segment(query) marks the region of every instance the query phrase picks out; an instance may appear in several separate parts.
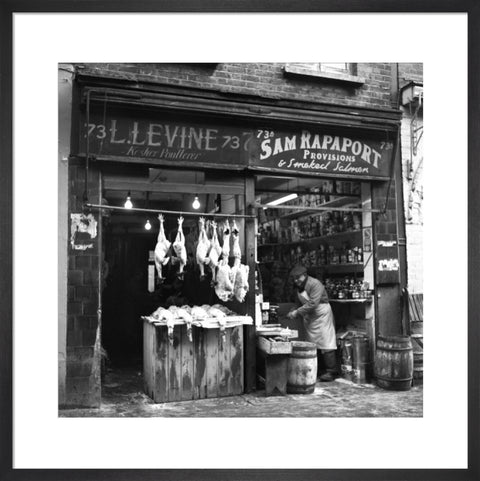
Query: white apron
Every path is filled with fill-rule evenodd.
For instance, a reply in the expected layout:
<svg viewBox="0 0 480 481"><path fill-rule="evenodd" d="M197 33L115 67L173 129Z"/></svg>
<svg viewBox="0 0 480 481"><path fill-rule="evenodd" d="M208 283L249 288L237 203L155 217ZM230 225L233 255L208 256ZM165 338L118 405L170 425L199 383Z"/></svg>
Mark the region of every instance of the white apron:
<svg viewBox="0 0 480 481"><path fill-rule="evenodd" d="M317 345L317 349L326 350L333 350L337 349L336 337L335 333L333 312L329 303L323 303L318 305L314 312L303 316L303 323L306 333L306 340ZM298 293L298 299L303 306L309 299L307 292L303 291L302 293Z"/></svg>

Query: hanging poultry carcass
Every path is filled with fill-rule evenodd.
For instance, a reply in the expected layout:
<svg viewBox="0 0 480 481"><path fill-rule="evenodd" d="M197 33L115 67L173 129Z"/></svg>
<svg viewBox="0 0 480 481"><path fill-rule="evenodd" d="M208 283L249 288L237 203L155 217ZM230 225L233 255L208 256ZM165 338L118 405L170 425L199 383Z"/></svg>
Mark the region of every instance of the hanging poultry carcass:
<svg viewBox="0 0 480 481"><path fill-rule="evenodd" d="M225 221L223 225L222 234L222 240L223 242L221 254L221 260L224 264L228 264L229 257L230 253L230 240L231 230L228 221Z"/></svg>
<svg viewBox="0 0 480 481"><path fill-rule="evenodd" d="M219 259L222 251L218 238L217 229L217 223L214 221L211 222L212 234L211 243L209 252L206 261L208 265L212 272L212 285L216 286L216 270L218 266Z"/></svg>
<svg viewBox="0 0 480 481"><path fill-rule="evenodd" d="M205 265L208 252L209 252L210 244L205 228L205 218L201 217L199 220L199 237L197 246L196 251L196 260L199 266L200 272L200 280L205 279Z"/></svg>
<svg viewBox="0 0 480 481"><path fill-rule="evenodd" d="M245 299L247 293L249 289L248 279L249 273L249 266L242 264L240 262L236 270L234 288L234 293L235 297L239 302L243 303Z"/></svg>
<svg viewBox="0 0 480 481"><path fill-rule="evenodd" d="M184 219L181 215L178 219L178 230L177 235L173 244L173 249L179 261L180 266L179 267L178 277L183 280L183 274L184 268L187 262L187 254L185 246L185 237L183 233L182 227Z"/></svg>
<svg viewBox="0 0 480 481"><path fill-rule="evenodd" d="M236 274L241 263L241 251L239 237L239 230L234 218L231 228L231 233L233 241L233 247L232 251L234 259L234 263L230 270L230 281L233 286L235 284Z"/></svg>
<svg viewBox="0 0 480 481"><path fill-rule="evenodd" d="M215 290L217 297L225 303L233 298L233 283L231 279L231 269L228 263L230 250L230 230L228 222L225 222L223 228L223 237L222 256L218 266L216 280Z"/></svg>
<svg viewBox="0 0 480 481"><path fill-rule="evenodd" d="M239 234L240 232L234 219L232 226L233 248L234 264L231 269L231 274L230 279L234 286L233 290L235 298L240 302L244 302L247 293L249 289L248 280L249 270L249 266L245 265L241 263L241 251L239 239Z"/></svg>
<svg viewBox="0 0 480 481"><path fill-rule="evenodd" d="M241 258L241 250L240 246L239 237L240 232L234 218L232 223L231 230L231 232L233 240L233 248L232 252L234 258Z"/></svg>
<svg viewBox="0 0 480 481"><path fill-rule="evenodd" d="M228 302L233 298L234 292L234 286L232 282L230 277L231 273L231 269L229 265L220 263L217 269L216 278L215 288L215 292L218 298L224 302Z"/></svg>
<svg viewBox="0 0 480 481"><path fill-rule="evenodd" d="M160 222L160 228L154 253L154 258L155 264L160 282L164 280L162 273L162 266L164 266L168 263L170 259L167 255L171 245L171 242L169 242L165 235L164 228L164 218L162 214L159 214L158 218Z"/></svg>

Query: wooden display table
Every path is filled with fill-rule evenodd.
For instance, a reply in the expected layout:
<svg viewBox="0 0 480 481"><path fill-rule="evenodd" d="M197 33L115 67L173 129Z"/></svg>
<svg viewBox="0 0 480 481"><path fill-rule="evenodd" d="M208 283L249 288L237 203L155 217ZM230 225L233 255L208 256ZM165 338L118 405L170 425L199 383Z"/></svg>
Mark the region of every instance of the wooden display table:
<svg viewBox="0 0 480 481"><path fill-rule="evenodd" d="M223 330L215 318L192 322L192 342L188 339L186 323L182 320L176 320L173 332L173 343L169 341L167 323L143 316L143 366L145 391L156 403L238 395L244 392L243 325L254 324L250 316L231 316L226 318L226 325Z"/></svg>

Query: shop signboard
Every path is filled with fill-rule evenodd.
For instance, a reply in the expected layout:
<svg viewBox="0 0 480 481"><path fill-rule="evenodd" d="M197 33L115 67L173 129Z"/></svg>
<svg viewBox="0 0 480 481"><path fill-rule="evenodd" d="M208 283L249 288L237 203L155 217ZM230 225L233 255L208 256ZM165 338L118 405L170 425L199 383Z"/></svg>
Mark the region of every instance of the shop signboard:
<svg viewBox="0 0 480 481"><path fill-rule="evenodd" d="M141 115L120 111L106 115L99 112L91 112L88 125L83 118L79 142L80 153L85 154L88 134L88 146L89 154L99 157L115 158L115 160L137 162L146 162L155 165L174 165L178 166L247 168L251 148L252 130L206 121L166 119L164 115L157 117L150 112Z"/></svg>
<svg viewBox="0 0 480 481"><path fill-rule="evenodd" d="M151 112L133 114L121 110L107 113L91 112L88 125L83 117L80 131L79 152L85 155L87 147L90 155L134 162L146 162L158 165L169 165L247 169L251 169L301 174L384 180L389 178L393 151L393 141L356 138L350 135L323 133L321 128L290 130L271 128L259 128L190 117L183 120L176 118L165 119L165 114L158 116Z"/></svg>
<svg viewBox="0 0 480 481"><path fill-rule="evenodd" d="M393 150L393 142L386 139L382 141L376 140L367 140L348 135L325 133L320 128L289 131L270 129L256 129L254 134L256 149L250 160L250 166L277 171L287 171L291 173L316 174L322 175L372 179L388 179L390 174L390 168Z"/></svg>

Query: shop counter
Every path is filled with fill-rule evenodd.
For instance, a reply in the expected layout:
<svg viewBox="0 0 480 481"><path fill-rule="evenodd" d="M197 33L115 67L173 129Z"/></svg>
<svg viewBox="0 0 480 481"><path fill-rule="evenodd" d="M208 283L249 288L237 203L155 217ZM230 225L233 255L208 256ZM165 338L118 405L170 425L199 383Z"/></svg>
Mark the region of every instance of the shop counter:
<svg viewBox="0 0 480 481"><path fill-rule="evenodd" d="M175 321L173 328L173 336L169 339L167 323L143 315L143 367L145 392L157 403L238 395L244 392L244 348L243 325L253 325L253 319L248 316L228 316L224 327L214 317L192 322L190 338L185 321L179 319Z"/></svg>

